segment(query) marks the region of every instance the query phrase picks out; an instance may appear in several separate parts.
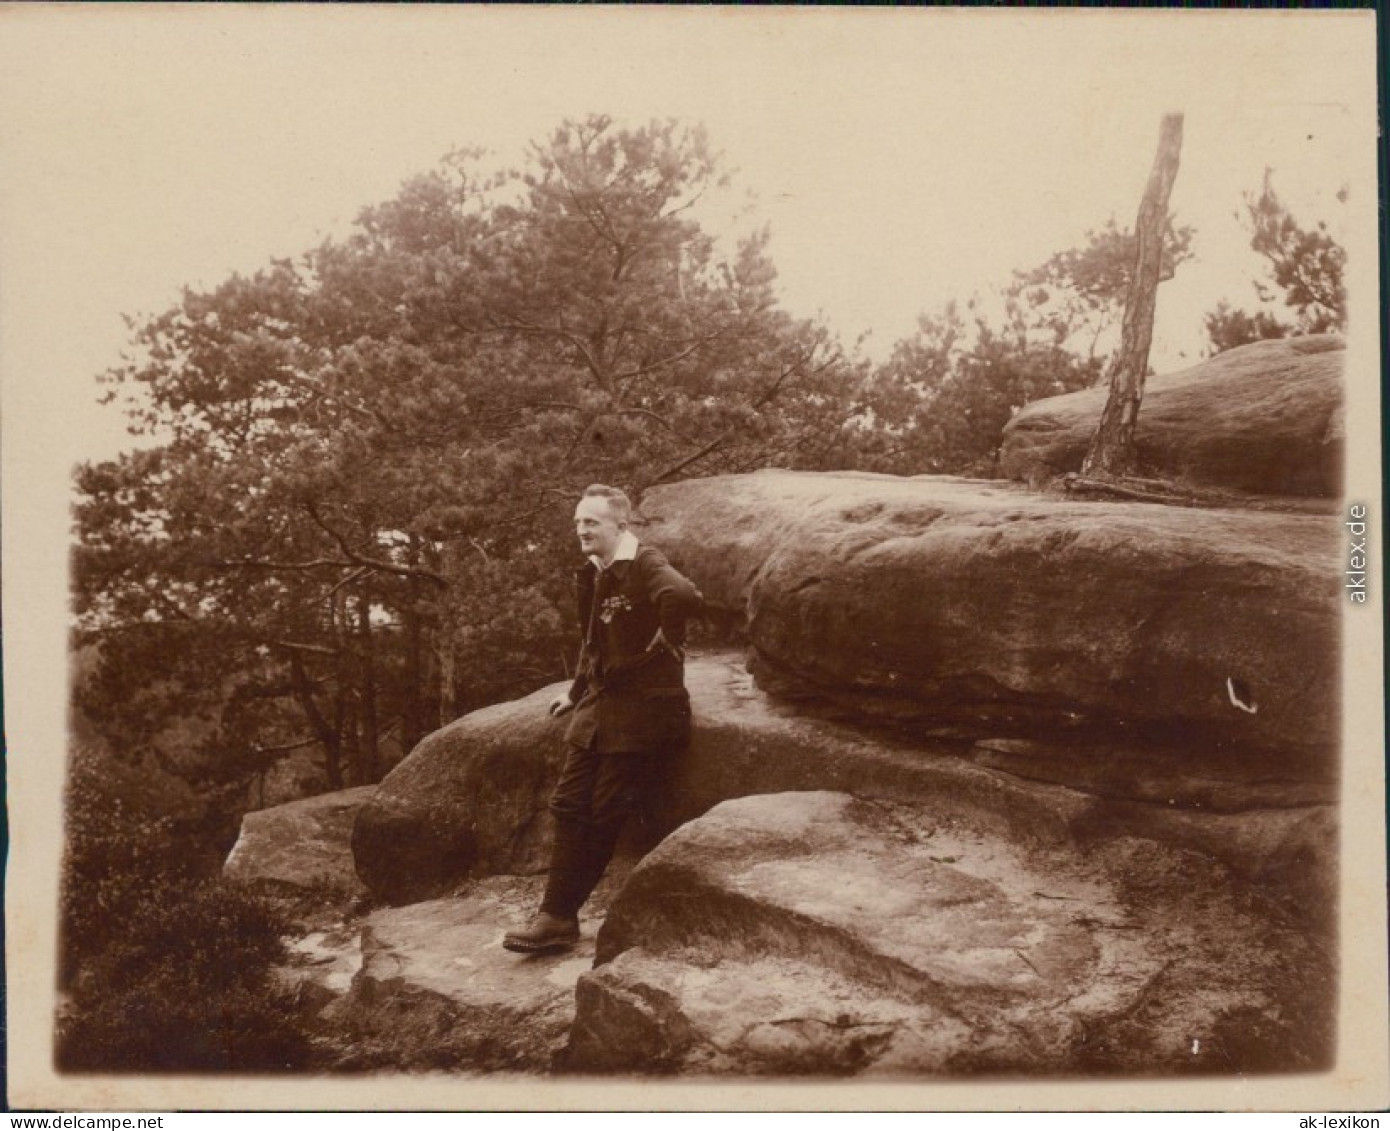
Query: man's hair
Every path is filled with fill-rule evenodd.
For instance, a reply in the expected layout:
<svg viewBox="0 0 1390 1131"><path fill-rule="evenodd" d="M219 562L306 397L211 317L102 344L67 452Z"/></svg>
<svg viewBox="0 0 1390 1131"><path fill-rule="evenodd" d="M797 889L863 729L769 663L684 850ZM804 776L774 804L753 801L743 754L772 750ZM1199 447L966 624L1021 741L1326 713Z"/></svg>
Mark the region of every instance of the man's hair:
<svg viewBox="0 0 1390 1131"><path fill-rule="evenodd" d="M582 498L601 497L607 500L611 511L616 519L621 523L630 523L632 516L632 504L627 494L620 489L602 484L593 484L585 488Z"/></svg>

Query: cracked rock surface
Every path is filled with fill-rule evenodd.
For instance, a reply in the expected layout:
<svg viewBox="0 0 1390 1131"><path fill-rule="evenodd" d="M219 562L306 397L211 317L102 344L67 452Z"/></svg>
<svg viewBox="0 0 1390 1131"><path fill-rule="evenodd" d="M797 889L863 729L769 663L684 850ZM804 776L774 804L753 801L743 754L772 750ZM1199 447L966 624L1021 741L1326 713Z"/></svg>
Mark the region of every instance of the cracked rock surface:
<svg viewBox="0 0 1390 1131"><path fill-rule="evenodd" d="M674 833L636 869L617 897L599 936L595 969L578 979L576 1016L562 1064L568 1071L719 1074L1165 1074L1315 1070L1331 1056L1332 974L1323 944L1283 920L1278 909L1249 895L1209 858L1134 838L1115 838L1084 857L1056 847L1033 855L1018 844L915 807L863 801L841 793L811 792L750 797L724 803Z"/></svg>
<svg viewBox="0 0 1390 1131"><path fill-rule="evenodd" d="M612 885L622 873L622 864L581 916L581 942L563 954L523 955L502 948L503 933L525 923L538 903L542 880L504 875L477 881L457 895L373 912L360 924L360 963L347 994L329 1007L322 1017L340 1051L330 1067L339 1070L446 1070L471 1073L546 1072L564 1045L574 1012L574 986L594 960L596 932Z"/></svg>

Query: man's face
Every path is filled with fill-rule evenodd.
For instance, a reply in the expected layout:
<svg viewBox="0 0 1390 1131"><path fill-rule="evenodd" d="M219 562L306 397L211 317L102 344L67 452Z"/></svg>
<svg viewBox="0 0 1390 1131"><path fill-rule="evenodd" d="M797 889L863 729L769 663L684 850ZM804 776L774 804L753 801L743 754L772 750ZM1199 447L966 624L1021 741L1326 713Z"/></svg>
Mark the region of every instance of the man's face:
<svg viewBox="0 0 1390 1131"><path fill-rule="evenodd" d="M607 499L600 496L589 496L581 499L575 511L575 526L583 554L596 556L606 564L611 561L626 524L620 523L614 514Z"/></svg>

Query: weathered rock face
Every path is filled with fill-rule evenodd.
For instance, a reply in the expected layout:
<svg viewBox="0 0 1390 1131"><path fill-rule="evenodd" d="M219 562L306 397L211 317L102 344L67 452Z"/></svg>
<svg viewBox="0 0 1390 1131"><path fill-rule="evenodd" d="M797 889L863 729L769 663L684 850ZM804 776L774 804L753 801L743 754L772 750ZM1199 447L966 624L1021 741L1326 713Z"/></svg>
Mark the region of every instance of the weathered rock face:
<svg viewBox="0 0 1390 1131"><path fill-rule="evenodd" d="M594 907L585 911L580 945L564 955L518 955L502 949L503 932L528 919L540 895L535 880L501 877L474 883L464 895L375 912L362 924L361 963L348 994L331 1007L331 1020L347 1053L338 1068L446 1069L466 1072L547 1071L564 1044L574 1013L574 985L593 962L597 924Z"/></svg>
<svg viewBox="0 0 1390 1131"><path fill-rule="evenodd" d="M1185 371L1148 378L1135 436L1142 470L1199 484L1264 494L1334 496L1340 494L1344 438L1341 416L1344 340L1336 336L1321 335L1255 343L1228 351ZM999 467L1005 476L1035 482L1080 469L1109 390L1097 388L1037 401L1024 407L1005 427Z"/></svg>
<svg viewBox="0 0 1390 1131"><path fill-rule="evenodd" d="M833 789L875 798L929 803L938 813L1022 842L1045 844L1087 843L1119 832L1165 839L1212 853L1251 877L1284 886L1290 899L1321 907L1336 849L1331 820L1321 819L1336 796L1330 781L1279 777L1258 759L1207 760L1195 748L1187 758L1164 760L1146 752L1059 743L907 739L801 715L755 686L740 656L725 654L693 658L686 671L694 708L694 736L689 750L675 760L656 804L633 832L631 847L642 850L682 823L731 798L792 790ZM410 891L448 892L469 873L533 871L543 867L550 827L545 808L561 745L560 728L537 730L554 688L513 704L472 715L426 740L363 807L353 838L360 873L379 897L404 903ZM468 784L498 765L508 776L481 789Z"/></svg>
<svg viewBox="0 0 1390 1131"><path fill-rule="evenodd" d="M1058 500L1008 485L950 478L761 472L749 475L689 481L651 491L644 501L649 536L698 584L711 604L745 620L759 682L785 696L836 703L864 716L894 719L921 735L1105 738L1113 744L1191 752L1207 772L1257 756L1274 778L1332 780L1338 734L1339 569L1336 517Z"/></svg>
<svg viewBox="0 0 1390 1131"><path fill-rule="evenodd" d="M317 796L245 814L240 834L224 866L224 875L235 880L315 890L340 896L361 892L349 843L351 829L361 806L376 790L368 786Z"/></svg>
<svg viewBox="0 0 1390 1131"><path fill-rule="evenodd" d="M564 722L549 718L547 708L556 691L553 687L519 700L476 711L425 738L412 754L385 778L358 818L351 839L358 876L377 897L393 903L406 903L445 894L466 875L535 871L544 868L548 831L544 820L545 806L563 755Z"/></svg>
<svg viewBox="0 0 1390 1131"><path fill-rule="evenodd" d="M580 979L566 1066L577 1071L766 1074L1178 1073L1316 1070L1331 1056L1331 974L1316 944L1284 924L1277 911L1239 893L1208 859L1131 837L1116 838L1084 858L1055 850L1032 857L1016 843L956 825L933 810L868 803L840 794L818 792L754 797L726 803L677 831L639 865L615 901L599 937L596 969Z"/></svg>

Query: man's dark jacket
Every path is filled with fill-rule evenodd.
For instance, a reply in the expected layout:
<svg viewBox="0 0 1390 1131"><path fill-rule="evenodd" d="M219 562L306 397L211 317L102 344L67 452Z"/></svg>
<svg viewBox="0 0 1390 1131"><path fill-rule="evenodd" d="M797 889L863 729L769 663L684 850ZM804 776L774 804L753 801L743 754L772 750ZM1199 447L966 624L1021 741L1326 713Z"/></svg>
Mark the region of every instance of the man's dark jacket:
<svg viewBox="0 0 1390 1131"><path fill-rule="evenodd" d="M577 705L566 738L580 747L595 739L598 752L606 754L656 752L683 747L689 737L690 707L683 680L683 653L687 619L699 611L704 599L694 585L671 566L661 551L640 544L633 560L616 560L602 571L590 560L576 572L577 601L583 640L578 672L568 696Z"/></svg>

